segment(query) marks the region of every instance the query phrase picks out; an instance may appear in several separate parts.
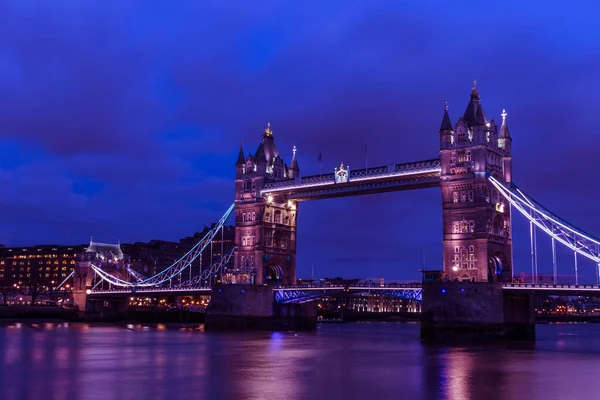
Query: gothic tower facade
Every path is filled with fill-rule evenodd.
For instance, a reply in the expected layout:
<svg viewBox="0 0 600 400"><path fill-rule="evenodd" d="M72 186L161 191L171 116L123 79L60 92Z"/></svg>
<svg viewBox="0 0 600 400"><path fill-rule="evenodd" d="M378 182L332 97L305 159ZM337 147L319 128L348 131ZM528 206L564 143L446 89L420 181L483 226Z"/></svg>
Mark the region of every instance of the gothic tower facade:
<svg viewBox="0 0 600 400"><path fill-rule="evenodd" d="M276 146L272 130L269 123L254 155L250 154L246 157L241 147L236 164L236 193L234 210L236 219L235 234L234 269L226 276L230 282L237 283L271 284L294 285L296 278L296 227L298 207L297 202L261 195L261 190L269 183L288 180L297 178L300 173L294 148L291 166L285 164Z"/></svg>
<svg viewBox="0 0 600 400"><path fill-rule="evenodd" d="M474 84L469 103L464 114L453 127L449 117L447 105L445 108L440 133L441 186L443 205L443 266L445 276L451 280L485 282L508 281L512 280L513 268L512 261L511 214L509 205L487 179L487 173L509 186L511 182L512 170L511 139L506 121L506 114L503 110L500 134L494 120L488 121L483 111L478 90Z"/></svg>

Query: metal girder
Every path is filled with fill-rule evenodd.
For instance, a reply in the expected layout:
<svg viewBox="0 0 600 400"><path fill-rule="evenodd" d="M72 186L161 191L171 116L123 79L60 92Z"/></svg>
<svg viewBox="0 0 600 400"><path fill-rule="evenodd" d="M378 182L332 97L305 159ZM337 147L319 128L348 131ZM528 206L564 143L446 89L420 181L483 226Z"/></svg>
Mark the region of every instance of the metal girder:
<svg viewBox="0 0 600 400"><path fill-rule="evenodd" d="M386 296L405 299L409 300L422 301L422 289L414 285L406 285L406 287L370 287L366 286L332 287L326 287L322 288L314 287L300 287L294 288L290 287L284 288L275 288L275 301L282 304L293 303L302 303L311 301L328 296L333 296L341 294L380 294Z"/></svg>

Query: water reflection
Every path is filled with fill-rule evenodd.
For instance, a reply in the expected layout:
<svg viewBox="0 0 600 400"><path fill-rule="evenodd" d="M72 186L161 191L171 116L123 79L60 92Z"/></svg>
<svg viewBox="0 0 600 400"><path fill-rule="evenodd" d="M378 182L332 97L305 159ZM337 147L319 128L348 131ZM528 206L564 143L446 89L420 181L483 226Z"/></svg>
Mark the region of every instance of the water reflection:
<svg viewBox="0 0 600 400"><path fill-rule="evenodd" d="M417 324L352 324L323 326L317 333L238 333L226 334L206 333L197 328L181 329L166 325L103 326L79 324L10 324L0 328L0 389L1 399L160 399L164 398L223 399L379 399L395 398L416 399L514 399L593 398L600 388L594 373L600 356L600 327L588 325L538 326L538 341L533 345L489 346L435 346L421 344L418 338L419 328Z"/></svg>

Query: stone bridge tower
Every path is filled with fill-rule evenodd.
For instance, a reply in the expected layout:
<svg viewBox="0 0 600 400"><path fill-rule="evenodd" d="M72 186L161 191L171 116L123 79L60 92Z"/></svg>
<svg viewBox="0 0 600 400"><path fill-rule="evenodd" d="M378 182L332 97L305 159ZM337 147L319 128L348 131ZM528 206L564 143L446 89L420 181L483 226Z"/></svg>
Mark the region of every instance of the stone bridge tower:
<svg viewBox="0 0 600 400"><path fill-rule="evenodd" d="M294 148L291 166L285 164L275 144L273 133L269 123L254 155L250 154L246 157L241 147L236 164L235 235L234 269L230 278L233 283L275 284L292 285L296 279L296 227L298 207L297 202L260 195L266 183L296 179L299 175L299 169Z"/></svg>
<svg viewBox="0 0 600 400"><path fill-rule="evenodd" d="M487 179L485 173L490 173L501 182L511 184L511 139L506 121L506 113L502 112L502 122L499 135L496 123L487 119L482 108L479 92L474 84L468 105L463 116L452 126L446 105L440 130L441 185L443 204L443 262L445 275L451 280L485 282L508 281L512 280L513 267L512 262L511 223L510 207Z"/></svg>

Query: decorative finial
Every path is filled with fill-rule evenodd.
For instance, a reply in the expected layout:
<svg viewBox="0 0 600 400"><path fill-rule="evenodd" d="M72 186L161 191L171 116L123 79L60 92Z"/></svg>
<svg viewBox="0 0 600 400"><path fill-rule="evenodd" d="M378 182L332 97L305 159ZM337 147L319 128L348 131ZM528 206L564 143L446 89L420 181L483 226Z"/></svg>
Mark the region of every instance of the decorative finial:
<svg viewBox="0 0 600 400"><path fill-rule="evenodd" d="M446 100L444 105L445 111L448 111L448 103Z"/></svg>
<svg viewBox="0 0 600 400"><path fill-rule="evenodd" d="M240 141L240 148L243 148L243 141Z"/></svg>
<svg viewBox="0 0 600 400"><path fill-rule="evenodd" d="M476 83L477 85L476 79L474 79L473 84L473 89L476 89Z"/></svg>
<svg viewBox="0 0 600 400"><path fill-rule="evenodd" d="M297 149L296 146L293 146L293 150L292 148L293 152L293 157L295 157Z"/></svg>
<svg viewBox="0 0 600 400"><path fill-rule="evenodd" d="M505 123L505 121L507 114L504 108L503 111L501 115L503 120L503 123Z"/></svg>
<svg viewBox="0 0 600 400"><path fill-rule="evenodd" d="M267 125L267 127L264 132L266 137L271 137L273 132L272 131L270 128L270 122L268 122Z"/></svg>

